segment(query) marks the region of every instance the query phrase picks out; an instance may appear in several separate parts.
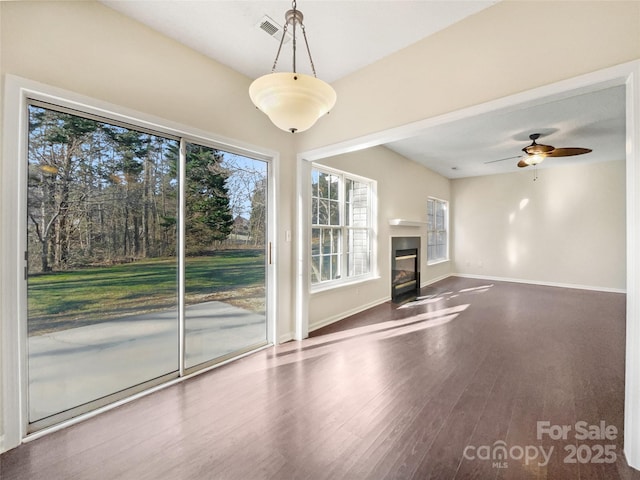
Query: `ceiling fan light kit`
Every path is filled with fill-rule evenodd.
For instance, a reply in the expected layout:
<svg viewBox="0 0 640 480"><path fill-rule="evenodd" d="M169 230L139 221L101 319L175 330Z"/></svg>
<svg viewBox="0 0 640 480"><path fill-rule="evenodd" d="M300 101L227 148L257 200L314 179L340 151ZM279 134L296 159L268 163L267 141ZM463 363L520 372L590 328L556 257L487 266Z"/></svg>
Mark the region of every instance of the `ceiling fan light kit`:
<svg viewBox="0 0 640 480"><path fill-rule="evenodd" d="M285 15L286 21L283 34L272 69L271 73L258 78L251 85L249 89L250 98L256 107L268 116L274 125L283 130L293 133L305 131L315 124L318 119L329 112L335 104L337 96L333 88L325 82L317 78L307 39L302 12L298 10L294 0L292 4L292 9L287 11ZM292 28L293 72L274 73L276 68L283 42L290 24ZM313 74L313 76L296 73L296 32L297 26L301 28Z"/></svg>
<svg viewBox="0 0 640 480"><path fill-rule="evenodd" d="M539 144L535 141L542 135L538 133L534 133L528 137L532 140L532 144L522 149L525 154L520 160L517 165L519 168L538 165L548 157L557 157L572 156L584 154L591 152L591 149L574 147L564 148L558 148L548 145Z"/></svg>
<svg viewBox="0 0 640 480"><path fill-rule="evenodd" d="M545 158L544 154L537 154L527 155L522 159L524 163L526 163L525 167L526 166L528 166L537 165L542 162Z"/></svg>

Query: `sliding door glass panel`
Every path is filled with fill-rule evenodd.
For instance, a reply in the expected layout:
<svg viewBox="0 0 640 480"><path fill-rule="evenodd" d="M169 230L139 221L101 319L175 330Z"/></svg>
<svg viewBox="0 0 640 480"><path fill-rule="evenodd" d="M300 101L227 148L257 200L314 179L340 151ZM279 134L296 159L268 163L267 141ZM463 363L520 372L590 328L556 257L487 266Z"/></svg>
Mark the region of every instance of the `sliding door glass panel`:
<svg viewBox="0 0 640 480"><path fill-rule="evenodd" d="M176 140L110 123L75 112L54 109L35 102L29 105L27 241L28 408L29 422L41 422L55 415L57 421L94 408L106 398L168 375L177 375L178 363L177 255L178 193L177 168L179 145Z"/></svg>
<svg viewBox="0 0 640 480"><path fill-rule="evenodd" d="M187 369L216 362L267 343L266 298L266 284L267 166L266 162L187 142L186 147L185 186L185 365Z"/></svg>

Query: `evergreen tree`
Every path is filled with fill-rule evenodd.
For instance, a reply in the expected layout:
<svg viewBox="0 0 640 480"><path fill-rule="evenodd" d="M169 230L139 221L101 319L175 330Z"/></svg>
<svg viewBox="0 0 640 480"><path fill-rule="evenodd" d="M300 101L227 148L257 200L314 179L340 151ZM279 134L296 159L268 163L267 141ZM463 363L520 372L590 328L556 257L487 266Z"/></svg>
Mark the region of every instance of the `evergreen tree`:
<svg viewBox="0 0 640 480"><path fill-rule="evenodd" d="M226 182L229 174L221 165L222 157L221 153L211 148L188 143L186 155L185 215L186 253L196 253L210 248L217 241L225 240L231 232L233 224L233 219L230 209L228 192Z"/></svg>
<svg viewBox="0 0 640 480"><path fill-rule="evenodd" d="M188 143L186 148L185 185L185 250L187 254L196 254L207 251L214 247L215 243L227 239L233 229L233 217L231 212L227 181L230 173L222 166L223 154L215 149L209 147ZM178 148L169 148L173 174L177 172L178 158ZM163 225L173 225L177 219L170 217L163 217Z"/></svg>

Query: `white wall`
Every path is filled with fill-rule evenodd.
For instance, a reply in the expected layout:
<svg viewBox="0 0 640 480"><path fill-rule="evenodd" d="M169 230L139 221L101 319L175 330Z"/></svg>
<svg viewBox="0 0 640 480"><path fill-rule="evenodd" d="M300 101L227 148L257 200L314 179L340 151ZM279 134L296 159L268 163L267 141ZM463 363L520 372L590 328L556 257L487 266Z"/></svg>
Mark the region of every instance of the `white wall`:
<svg viewBox="0 0 640 480"><path fill-rule="evenodd" d="M362 283L335 289L318 292L311 295L309 306L309 322L311 330L340 319L363 308L389 300L391 280L390 265L390 236L422 236L421 280L423 284L451 273L451 263L447 262L431 266L427 266L426 251L426 226L418 227L398 227L389 225L389 219L398 218L414 221L426 222L427 197L432 196L445 200L450 200L450 180L407 159L384 147L374 147L368 149L325 159L318 163L372 179L377 181L377 237L378 249L377 264L378 278Z"/></svg>
<svg viewBox="0 0 640 480"><path fill-rule="evenodd" d="M453 246L455 253L455 271L459 273L549 283L619 290L626 288L626 256L625 161L607 162L538 170L538 180L534 181L532 168L509 174L457 179L452 181L453 211Z"/></svg>

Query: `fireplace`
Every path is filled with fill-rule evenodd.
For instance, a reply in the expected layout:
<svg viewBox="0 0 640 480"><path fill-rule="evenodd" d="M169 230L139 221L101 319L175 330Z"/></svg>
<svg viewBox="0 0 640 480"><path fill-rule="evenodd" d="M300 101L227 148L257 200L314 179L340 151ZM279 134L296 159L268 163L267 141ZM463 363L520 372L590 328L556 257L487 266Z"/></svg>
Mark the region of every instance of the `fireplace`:
<svg viewBox="0 0 640 480"><path fill-rule="evenodd" d="M419 295L420 285L420 237L392 237L391 271L392 273L391 296L393 303L400 303L414 299Z"/></svg>

